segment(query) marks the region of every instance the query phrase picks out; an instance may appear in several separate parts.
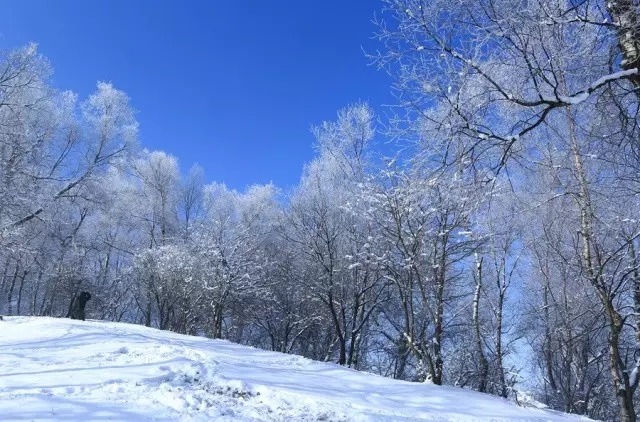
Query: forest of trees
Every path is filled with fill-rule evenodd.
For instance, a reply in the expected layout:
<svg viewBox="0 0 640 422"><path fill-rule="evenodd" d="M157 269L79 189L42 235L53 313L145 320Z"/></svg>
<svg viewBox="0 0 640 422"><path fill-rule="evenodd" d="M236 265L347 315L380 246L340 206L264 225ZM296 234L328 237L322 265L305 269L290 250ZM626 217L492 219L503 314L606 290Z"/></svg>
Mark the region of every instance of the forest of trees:
<svg viewBox="0 0 640 422"><path fill-rule="evenodd" d="M0 60L0 314L64 316L75 293L91 291L88 318L137 323L186 334L203 335L344 365L398 379L454 385L518 400L518 389L529 391L549 407L605 420L636 421L640 360L640 46L639 10L636 0L385 0L377 17L380 51L370 55L371 63L393 76L397 104L380 117L364 102L340 110L335 121L315 125L316 157L304 167L299 184L289 192L272 185L253 186L240 193L219 183L207 184L201 167L181 175L177 158L165 152L144 150L136 144L138 126L128 96L108 83L98 83L95 93L84 100L52 86L50 66L33 45L2 53ZM394 151L378 146L393 140Z"/></svg>

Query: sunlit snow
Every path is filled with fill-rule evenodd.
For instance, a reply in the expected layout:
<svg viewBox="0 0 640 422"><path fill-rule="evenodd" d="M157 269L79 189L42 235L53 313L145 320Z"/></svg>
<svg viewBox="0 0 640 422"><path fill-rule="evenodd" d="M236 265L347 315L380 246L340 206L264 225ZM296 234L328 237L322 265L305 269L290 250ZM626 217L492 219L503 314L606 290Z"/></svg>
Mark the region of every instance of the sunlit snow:
<svg viewBox="0 0 640 422"><path fill-rule="evenodd" d="M456 421L565 421L581 419L540 409L519 407L505 400L462 389L398 381L343 368L334 364L314 362L298 356L267 352L222 341L188 336L127 324L34 317L10 317L0 322L0 421L103 421L108 420L131 421L155 420L166 421L318 421L398 421L421 420Z"/></svg>

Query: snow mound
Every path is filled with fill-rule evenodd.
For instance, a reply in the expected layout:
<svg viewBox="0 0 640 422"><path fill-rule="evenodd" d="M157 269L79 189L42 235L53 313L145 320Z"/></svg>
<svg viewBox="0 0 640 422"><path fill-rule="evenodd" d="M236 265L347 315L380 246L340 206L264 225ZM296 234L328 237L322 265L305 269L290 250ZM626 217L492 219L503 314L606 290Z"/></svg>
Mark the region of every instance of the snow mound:
<svg viewBox="0 0 640 422"><path fill-rule="evenodd" d="M104 421L108 420L131 421L391 421L565 421L588 420L541 409L522 408L505 400L462 389L404 382L346 369L333 364L314 362L298 356L268 352L223 341L181 335L129 324L33 317L8 317L0 323L0 421Z"/></svg>

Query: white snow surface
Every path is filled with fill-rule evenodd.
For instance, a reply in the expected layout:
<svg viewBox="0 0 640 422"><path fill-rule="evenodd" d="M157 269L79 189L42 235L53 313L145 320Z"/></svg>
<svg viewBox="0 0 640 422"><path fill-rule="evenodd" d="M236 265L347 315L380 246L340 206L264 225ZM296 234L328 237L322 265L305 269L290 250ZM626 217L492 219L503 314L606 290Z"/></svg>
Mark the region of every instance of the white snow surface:
<svg viewBox="0 0 640 422"><path fill-rule="evenodd" d="M0 324L0 421L146 421L411 421L415 420L446 421L572 421L588 420L542 409L520 407L506 400L462 389L399 381L344 368L334 364L316 362L297 356L264 351L223 341L182 335L129 324L36 317L6 317Z"/></svg>

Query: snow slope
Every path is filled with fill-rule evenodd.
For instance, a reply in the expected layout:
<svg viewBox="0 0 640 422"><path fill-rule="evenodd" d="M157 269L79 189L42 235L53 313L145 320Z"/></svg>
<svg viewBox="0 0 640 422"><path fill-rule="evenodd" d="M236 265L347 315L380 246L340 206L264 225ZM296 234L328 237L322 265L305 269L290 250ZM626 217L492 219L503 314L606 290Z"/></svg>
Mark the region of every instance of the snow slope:
<svg viewBox="0 0 640 422"><path fill-rule="evenodd" d="M461 389L396 381L290 355L267 352L222 341L180 335L134 325L91 321L84 322L40 317L6 317L0 324L0 421L58 421L149 420L172 421L180 420L191 421L407 421L411 420L466 421L575 421L580 419L549 411L519 407L505 400Z"/></svg>

